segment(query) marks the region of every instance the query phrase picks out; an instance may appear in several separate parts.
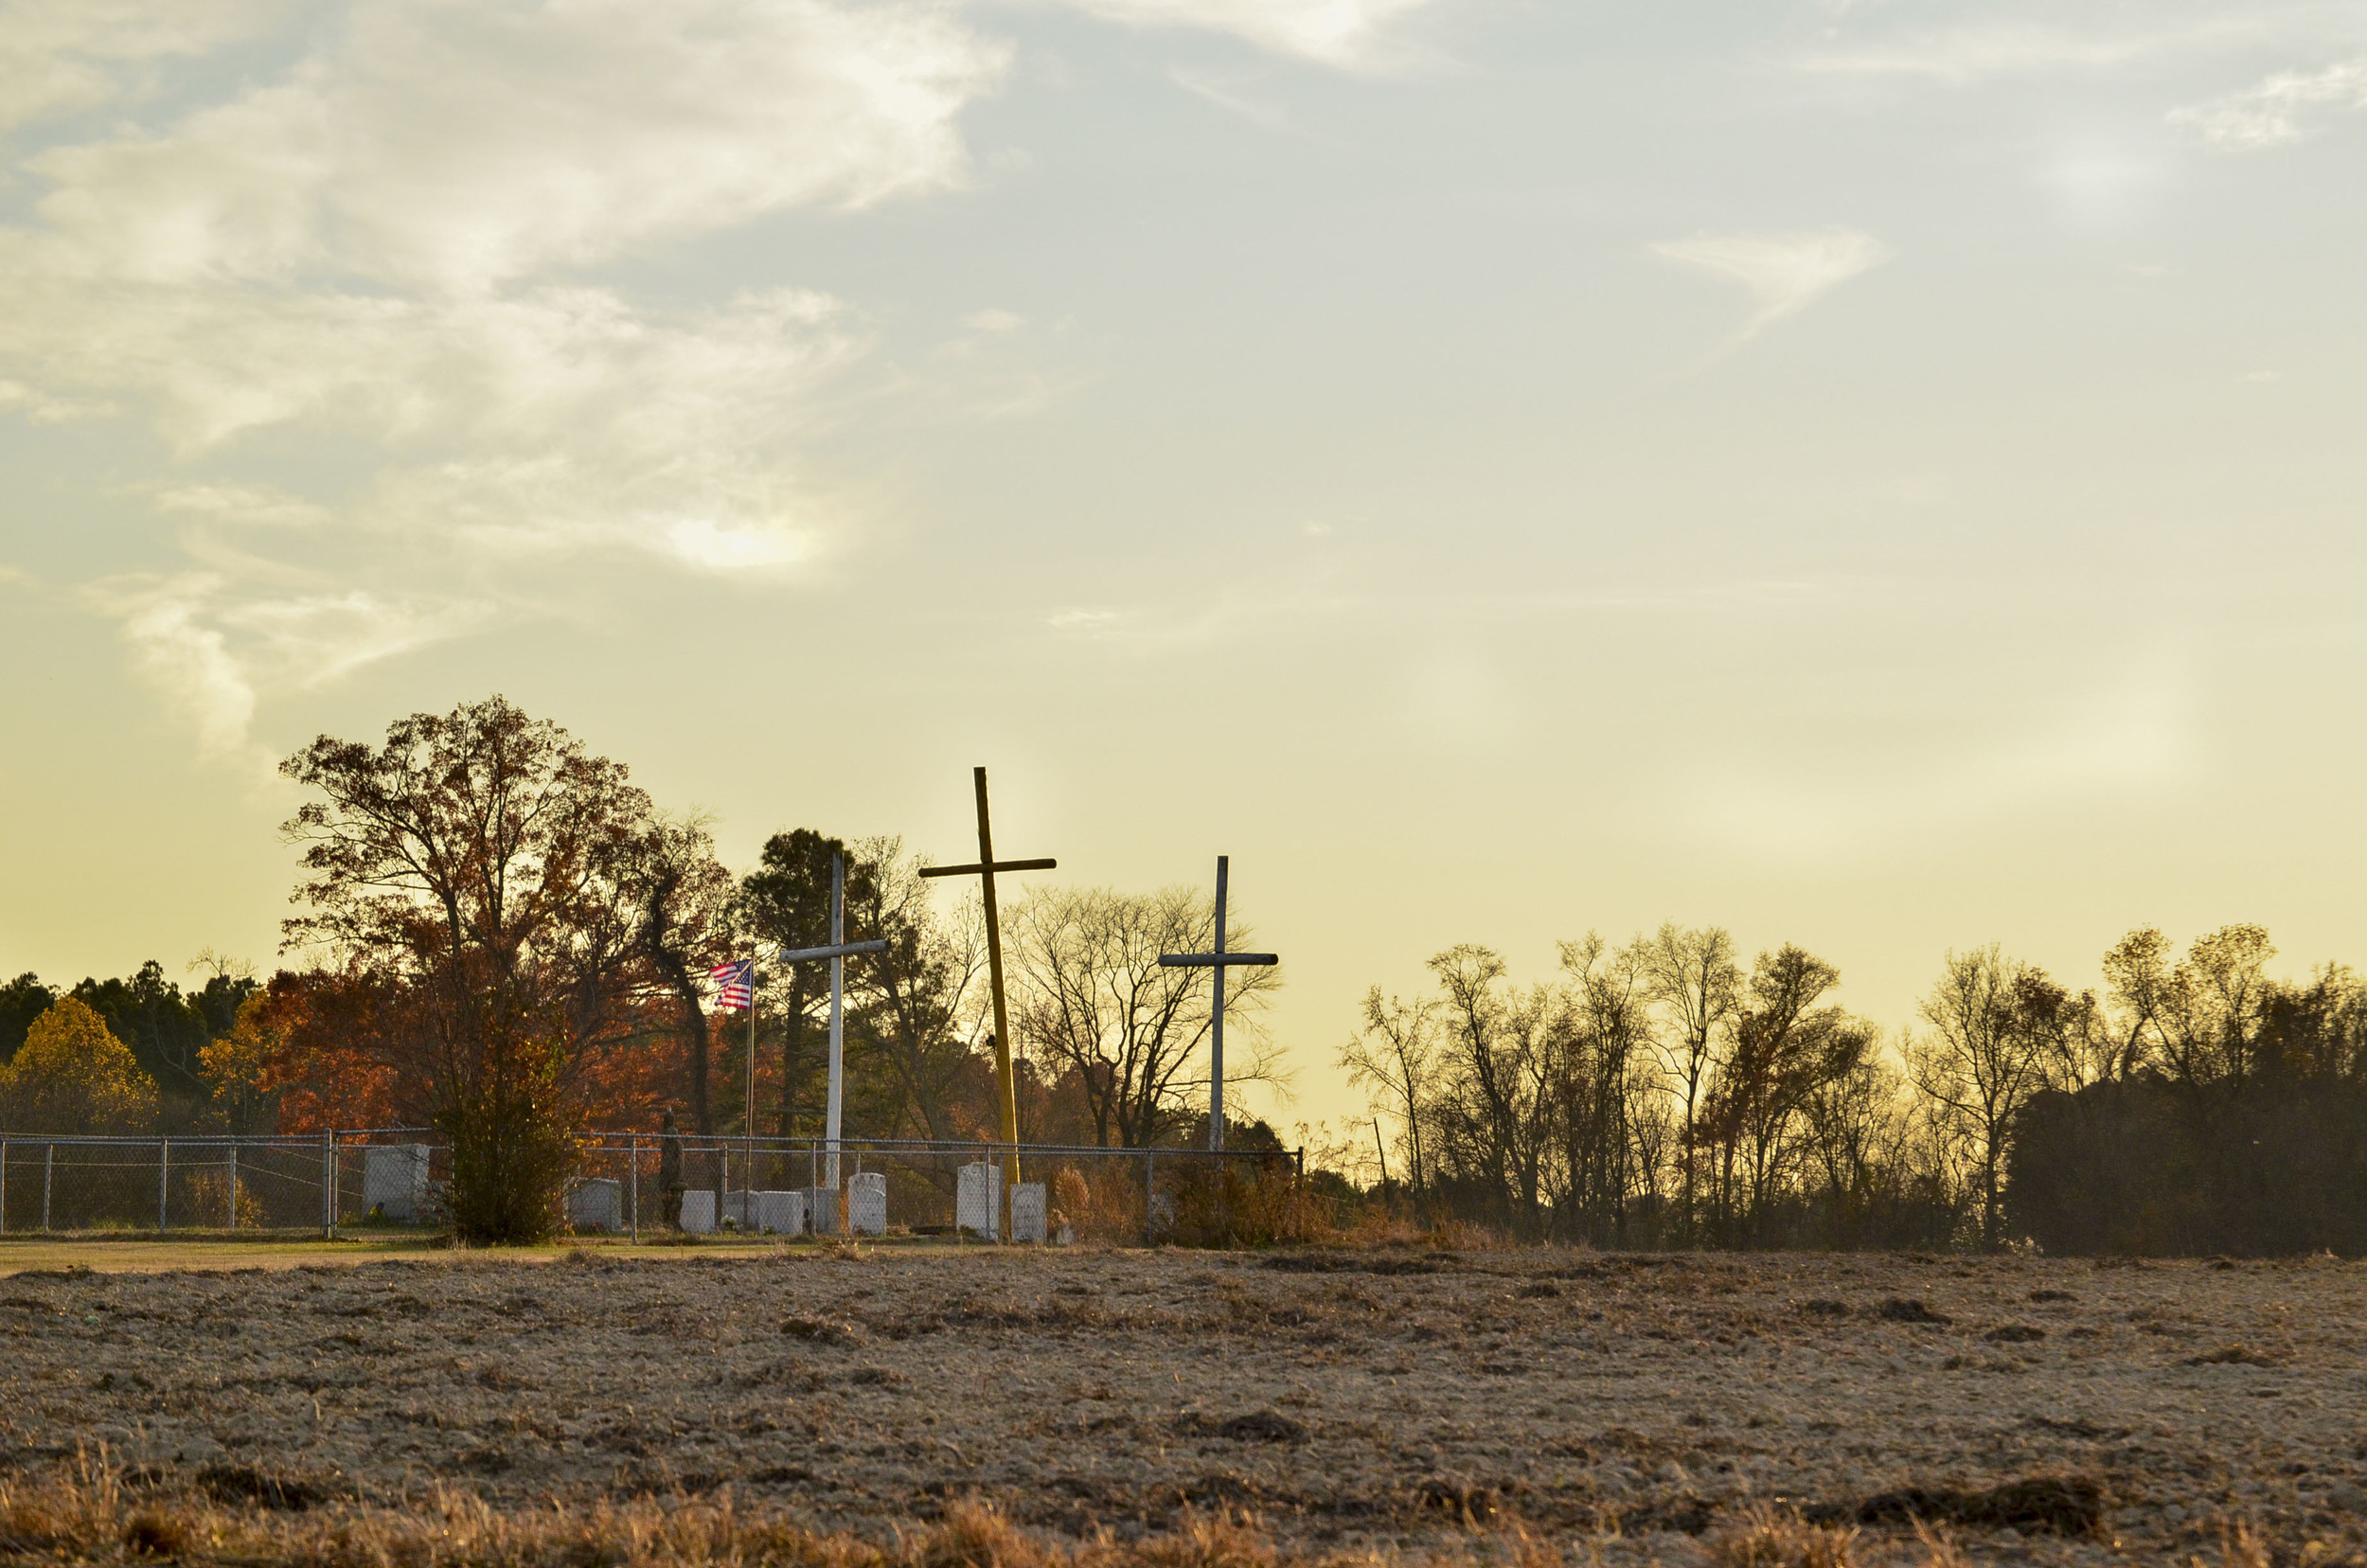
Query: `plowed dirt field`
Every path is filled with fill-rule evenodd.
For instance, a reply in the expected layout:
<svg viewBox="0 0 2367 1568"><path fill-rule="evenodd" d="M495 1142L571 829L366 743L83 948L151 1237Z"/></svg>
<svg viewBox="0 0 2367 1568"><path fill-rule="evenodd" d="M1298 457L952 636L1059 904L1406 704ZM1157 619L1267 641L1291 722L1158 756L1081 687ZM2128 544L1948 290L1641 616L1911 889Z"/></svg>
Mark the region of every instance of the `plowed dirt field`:
<svg viewBox="0 0 2367 1568"><path fill-rule="evenodd" d="M2249 1521L2289 1560L2337 1559L2367 1546L2367 1266L2340 1263L2143 1263L1856 1256L1650 1256L1558 1252L902 1251L890 1247L715 1258L690 1249L588 1250L554 1263L398 1261L277 1272L29 1273L0 1278L0 1467L26 1472L102 1445L140 1480L271 1506L400 1500L440 1478L503 1503L720 1489L876 1537L977 1496L1047 1536L1164 1531L1188 1510L1240 1509L1281 1541L1319 1552L1443 1548L1520 1524L1534 1538L1596 1542L1611 1559L1699 1561L1726 1522L1770 1500L1905 1543L1909 1516L1947 1520L1975 1558L2039 1562L2216 1559L2229 1521Z"/></svg>

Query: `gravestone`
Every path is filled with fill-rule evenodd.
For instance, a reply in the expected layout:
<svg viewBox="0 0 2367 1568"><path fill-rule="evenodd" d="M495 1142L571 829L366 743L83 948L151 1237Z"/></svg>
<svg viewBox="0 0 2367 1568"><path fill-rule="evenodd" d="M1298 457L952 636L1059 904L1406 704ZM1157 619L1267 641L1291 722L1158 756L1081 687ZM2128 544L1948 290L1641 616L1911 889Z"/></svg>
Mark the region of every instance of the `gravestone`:
<svg viewBox="0 0 2367 1568"><path fill-rule="evenodd" d="M416 1224L423 1216L428 1201L431 1147L421 1144L365 1146L364 1153L364 1212L377 1212L389 1221Z"/></svg>
<svg viewBox="0 0 2367 1568"><path fill-rule="evenodd" d="M805 1193L795 1190L759 1190L751 1194L750 1215L751 1228L759 1232L787 1236L802 1235L806 1227L807 1203Z"/></svg>
<svg viewBox="0 0 2367 1568"><path fill-rule="evenodd" d="M848 1195L849 1229L854 1235L883 1236L887 1226L887 1179L882 1172L860 1172L851 1177Z"/></svg>
<svg viewBox="0 0 2367 1568"><path fill-rule="evenodd" d="M717 1195L712 1188L685 1189L681 1194L679 1227L685 1234L701 1235L712 1233L717 1227Z"/></svg>
<svg viewBox="0 0 2367 1568"><path fill-rule="evenodd" d="M578 1182L568 1190L566 1204L569 1222L578 1229L595 1229L614 1233L623 1229L623 1184L615 1179L591 1178Z"/></svg>
<svg viewBox="0 0 2367 1568"><path fill-rule="evenodd" d="M1011 1219L1011 1238L1016 1242L1044 1242L1047 1238L1047 1204L1045 1185L1041 1183L1023 1183L1012 1185L1010 1198Z"/></svg>
<svg viewBox="0 0 2367 1568"><path fill-rule="evenodd" d="M956 1226L994 1240L1001 1234L1000 1222L1002 1172L1000 1165L987 1162L973 1162L960 1167L957 1174Z"/></svg>
<svg viewBox="0 0 2367 1568"><path fill-rule="evenodd" d="M800 1190L806 1202L806 1217L812 1235L818 1237L838 1235L841 1214L841 1192L836 1186L816 1185Z"/></svg>

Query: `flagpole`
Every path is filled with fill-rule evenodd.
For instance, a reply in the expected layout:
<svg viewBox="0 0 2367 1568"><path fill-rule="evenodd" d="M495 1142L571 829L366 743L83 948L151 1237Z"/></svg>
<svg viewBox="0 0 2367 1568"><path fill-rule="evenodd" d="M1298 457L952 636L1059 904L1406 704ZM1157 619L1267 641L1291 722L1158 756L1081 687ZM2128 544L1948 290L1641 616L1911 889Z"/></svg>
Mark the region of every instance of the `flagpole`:
<svg viewBox="0 0 2367 1568"><path fill-rule="evenodd" d="M752 943L749 964L749 1032L746 1078L747 1086L743 1109L743 1194L753 1193L754 1165L753 1138L756 1094L757 964L761 943ZM743 1195L742 1227L747 1228L753 1217L747 1210L752 1199Z"/></svg>

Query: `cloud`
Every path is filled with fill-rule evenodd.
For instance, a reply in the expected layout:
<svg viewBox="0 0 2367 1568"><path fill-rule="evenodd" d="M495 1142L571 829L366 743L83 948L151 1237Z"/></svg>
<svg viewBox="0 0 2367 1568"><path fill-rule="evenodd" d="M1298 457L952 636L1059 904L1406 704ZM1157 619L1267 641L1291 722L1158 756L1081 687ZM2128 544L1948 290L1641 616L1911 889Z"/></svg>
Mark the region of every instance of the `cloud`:
<svg viewBox="0 0 2367 1568"><path fill-rule="evenodd" d="M85 605L118 623L120 636L132 652L133 670L195 734L202 754L217 757L243 756L259 765L269 761L249 745L248 730L262 694L322 688L365 666L449 637L489 615L494 607L438 598L390 597L374 592L329 587L256 597L249 583L218 572L192 572L107 579L81 591Z"/></svg>
<svg viewBox="0 0 2367 1568"><path fill-rule="evenodd" d="M1191 69L1181 65L1169 69L1169 78L1181 88L1225 111L1269 130L1287 130L1290 124L1288 115L1277 105L1261 101L1243 92L1234 80L1215 73Z"/></svg>
<svg viewBox="0 0 2367 1568"><path fill-rule="evenodd" d="M199 57L222 45L261 30L288 9L285 0L174 0L163 6L149 0L0 0L0 133L51 116L100 106L144 85L145 78L166 60Z"/></svg>
<svg viewBox="0 0 2367 1568"><path fill-rule="evenodd" d="M228 651L226 633L200 616L206 600L222 586L221 579L205 574L189 574L162 581L96 584L87 596L95 607L119 620L121 635L133 653L133 668L195 732L202 755L224 757L244 748L256 696L245 672Z"/></svg>
<svg viewBox="0 0 2367 1568"><path fill-rule="evenodd" d="M822 389L869 347L861 317L840 299L793 286L761 287L703 305L657 304L583 271L794 208L852 210L957 187L968 175L959 113L1001 81L1011 49L930 0L690 0L656 7L632 0L359 0L332 13L308 12L292 63L154 127L125 126L34 152L23 164L45 187L27 219L0 229L0 405L44 420L121 419L151 431L202 477L134 478L203 568L95 584L84 601L118 622L137 671L188 716L209 753L237 749L259 699L539 606L524 567L593 554L634 556L691 574L779 579L817 560L838 524L799 473L797 434L827 414ZM56 109L133 91L125 62L202 51L287 7L187 0L187 16L114 34L63 8L18 2L0 15L0 82L22 80ZM288 462L290 450L338 451L334 471ZM98 0L94 18L146 17Z"/></svg>
<svg viewBox="0 0 2367 1568"><path fill-rule="evenodd" d="M160 510L211 521L267 527L311 528L330 522L334 515L329 508L266 485L189 484L153 490L152 499Z"/></svg>
<svg viewBox="0 0 2367 1568"><path fill-rule="evenodd" d="M1071 608L1055 613L1047 618L1046 624L1057 631L1095 635L1109 634L1121 629L1126 618L1120 612L1103 609Z"/></svg>
<svg viewBox="0 0 2367 1568"><path fill-rule="evenodd" d="M323 276L470 292L550 268L588 265L646 242L726 228L770 211L807 205L861 206L955 184L967 167L955 114L998 80L1009 52L935 7L792 0L758 7L706 0L653 7L629 0L453 5L432 0L366 0L350 11L344 38L277 80L198 112L161 135L132 133L39 154L28 165L58 187L40 205L45 224L85 271L155 282Z"/></svg>
<svg viewBox="0 0 2367 1568"><path fill-rule="evenodd" d="M1142 27L1186 27L1228 33L1268 50L1334 67L1355 70L1380 70L1411 62L1419 53L1389 31L1391 24L1427 6L1432 0L1071 0L1078 9L1108 19Z"/></svg>
<svg viewBox="0 0 2367 1568"><path fill-rule="evenodd" d="M1995 78L2069 71L2109 71L2162 56L2211 52L2283 35L2306 22L2305 9L2265 6L2228 8L2206 5L2199 8L2154 7L2115 13L2108 25L2083 27L2060 14L2067 8L2054 7L2038 18L1987 15L1977 21L1949 27L1912 28L1882 37L1878 19L1861 28L1828 27L1818 43L1790 56L1789 64L1807 73L1837 77L1921 79L1957 87ZM2143 19L2133 27L2121 20L2128 15Z"/></svg>
<svg viewBox="0 0 2367 1568"><path fill-rule="evenodd" d="M1849 228L1824 231L1707 237L1655 245L1652 252L1667 261L1742 285L1759 305L1757 310L1734 341L1744 342L1775 323L1799 312L1824 293L1887 260L1893 253L1871 236Z"/></svg>
<svg viewBox="0 0 2367 1568"><path fill-rule="evenodd" d="M2335 64L2314 73L2289 72L2271 76L2254 87L2201 105L2172 112L2171 122L2191 127L2210 142L2236 149L2258 149L2303 139L2311 130L2305 122L2308 111L2323 108L2353 110L2367 108L2367 59Z"/></svg>

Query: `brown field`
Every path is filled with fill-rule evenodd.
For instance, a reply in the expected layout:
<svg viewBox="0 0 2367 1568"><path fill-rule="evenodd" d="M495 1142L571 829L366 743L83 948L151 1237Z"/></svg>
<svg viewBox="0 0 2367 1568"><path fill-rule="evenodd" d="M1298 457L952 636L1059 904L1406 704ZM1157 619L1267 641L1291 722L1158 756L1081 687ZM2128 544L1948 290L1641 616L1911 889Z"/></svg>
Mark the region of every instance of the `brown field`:
<svg viewBox="0 0 2367 1568"><path fill-rule="evenodd" d="M756 1522L884 1543L916 1564L1012 1564L1041 1545L1077 1562L1129 1551L1176 1564L1370 1557L1691 1562L1931 1561L1916 1517L1975 1560L2335 1562L2367 1551L2367 1266L2340 1263L2137 1263L1871 1256L1646 1256L1544 1251L1314 1251L1283 1255L888 1247L722 1256L686 1248L588 1249L547 1263L463 1255L287 1269L62 1274L54 1266L0 1279L0 1556L126 1547L204 1556L195 1538L142 1539L136 1520L179 1507L229 1557L258 1560L334 1519L444 1519L473 1496L518 1519L556 1500L575 1522L547 1561L679 1560L637 1548L584 1557L590 1509L636 1541L654 1520ZM544 1560L525 1535L503 1551L412 1552L414 1560ZM807 1546L702 1551L843 1560ZM42 1508L91 1516L43 1535Z"/></svg>

